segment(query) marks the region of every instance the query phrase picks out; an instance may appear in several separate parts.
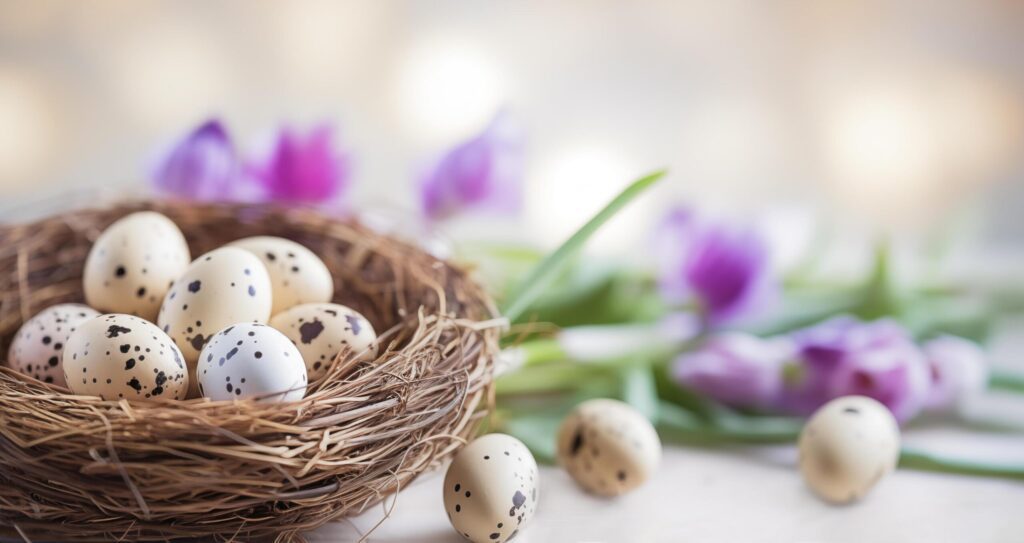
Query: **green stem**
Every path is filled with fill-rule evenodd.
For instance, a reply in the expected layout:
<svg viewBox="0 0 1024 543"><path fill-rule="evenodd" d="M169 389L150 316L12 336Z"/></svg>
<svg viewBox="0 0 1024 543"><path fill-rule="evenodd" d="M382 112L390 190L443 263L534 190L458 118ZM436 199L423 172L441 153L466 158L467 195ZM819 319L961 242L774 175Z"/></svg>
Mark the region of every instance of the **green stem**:
<svg viewBox="0 0 1024 543"><path fill-rule="evenodd" d="M665 175L666 171L658 171L633 182L551 254L544 258L528 275L511 294L504 305L502 313L511 322L516 322L528 310L530 306L556 278L563 265L580 251L585 243L600 227L615 215L626 205Z"/></svg>
<svg viewBox="0 0 1024 543"><path fill-rule="evenodd" d="M549 338L544 338L524 342L516 347L521 349L525 355L524 366L528 366L551 362L561 361L566 359L566 354L558 340Z"/></svg>
<svg viewBox="0 0 1024 543"><path fill-rule="evenodd" d="M898 467L908 469L974 476L1015 479L1024 480L1024 465L1010 465L986 463L949 458L908 448L902 448Z"/></svg>
<svg viewBox="0 0 1024 543"><path fill-rule="evenodd" d="M999 390L1017 393L1024 393L1024 376L1018 373L1002 372L993 371L990 377L988 387L993 390Z"/></svg>

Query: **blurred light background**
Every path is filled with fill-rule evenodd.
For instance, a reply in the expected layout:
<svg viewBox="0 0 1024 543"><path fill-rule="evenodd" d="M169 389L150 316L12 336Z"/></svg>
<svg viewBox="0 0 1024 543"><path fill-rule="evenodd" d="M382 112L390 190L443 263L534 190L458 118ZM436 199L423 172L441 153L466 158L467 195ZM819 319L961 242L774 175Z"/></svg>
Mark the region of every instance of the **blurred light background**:
<svg viewBox="0 0 1024 543"><path fill-rule="evenodd" d="M1013 0L898 2L850 1L613 1L485 2L446 0L428 2L268 1L95 1L5 0L0 3L0 199L7 204L58 195L72 188L138 186L154 150L211 114L223 117L242 141L255 141L284 122L303 124L332 119L355 156L353 201L366 205L415 206L414 175L425 159L481 129L499 108L508 107L529 134L525 217L497 231L551 246L633 177L657 167L670 166L671 179L617 221L596 245L599 252L636 251L663 207L681 199L716 211L759 220L784 259L796 259L823 229L831 232L829 247L864 248L862 241L883 231L928 248L942 232L959 231L988 254L1024 252L1024 3Z"/></svg>

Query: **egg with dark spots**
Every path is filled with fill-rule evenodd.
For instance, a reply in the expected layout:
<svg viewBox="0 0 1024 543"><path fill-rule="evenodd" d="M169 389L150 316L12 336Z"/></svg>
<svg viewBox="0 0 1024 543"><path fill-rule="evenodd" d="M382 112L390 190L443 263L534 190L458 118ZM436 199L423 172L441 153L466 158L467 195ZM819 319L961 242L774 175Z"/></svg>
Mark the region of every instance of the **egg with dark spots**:
<svg viewBox="0 0 1024 543"><path fill-rule="evenodd" d="M266 402L298 401L304 397L308 381L305 364L301 354L294 344L280 332L271 327L256 323L240 323L221 330L211 337L200 354L197 370L197 378L205 397L215 400L250 399Z"/></svg>
<svg viewBox="0 0 1024 543"><path fill-rule="evenodd" d="M581 403L564 419L559 429L557 439L557 458L559 463L582 488L591 493L602 496L616 496L632 491L646 482L655 472L661 457L661 443L653 426L646 417L626 403L609 399L596 399Z"/></svg>
<svg viewBox="0 0 1024 543"><path fill-rule="evenodd" d="M456 531L474 543L505 542L511 540L524 530L536 512L539 495L539 474L535 460L524 444L512 436L494 433L479 437L457 453L448 468L443 485L443 501L449 520Z"/></svg>
<svg viewBox="0 0 1024 543"><path fill-rule="evenodd" d="M189 385L188 370L181 352L170 338L154 324L133 315L119 314L108 314L93 317L77 327L67 340L62 358L65 378L72 392L79 395L98 396L106 400L132 400L185 399Z"/></svg>
<svg viewBox="0 0 1024 543"><path fill-rule="evenodd" d="M58 304L43 310L25 322L14 336L8 351L7 365L16 370L43 382L60 386L67 386L63 370L62 355L69 336L83 323L100 314L88 306L77 304Z"/></svg>
<svg viewBox="0 0 1024 543"><path fill-rule="evenodd" d="M808 486L821 498L831 503L847 503L861 499L881 480L895 469L900 455L900 433L898 423L888 408L874 399L862 396L847 396L832 400L820 408L807 420L799 439L799 469Z"/></svg>
<svg viewBox="0 0 1024 543"><path fill-rule="evenodd" d="M253 322L264 323L269 319L272 302L271 284L266 269L258 258L246 251L231 247L224 247L205 254L196 259L173 285L164 300L157 322L178 345L193 372L201 351L213 334L226 327L241 322ZM198 390L193 388L192 395L198 395ZM194 388L198 381L193 379Z"/></svg>
<svg viewBox="0 0 1024 543"><path fill-rule="evenodd" d="M270 276L273 292L273 305L272 314L276 315L281 312L300 304L331 302L335 287L331 273L325 264L313 251L298 243L284 238L268 236L256 236L235 241L229 245L246 250L261 259Z"/></svg>
<svg viewBox="0 0 1024 543"><path fill-rule="evenodd" d="M343 305L328 303L311 303L296 306L274 316L269 324L283 333L295 343L307 364L307 371L312 381L324 375L336 357L340 366L339 376L344 376L359 362L373 361L378 354L377 336L372 325L360 313Z"/></svg>
<svg viewBox="0 0 1024 543"><path fill-rule="evenodd" d="M102 312L131 314L154 321L170 284L185 272L191 259L186 240L176 225L164 215L149 210L128 215L111 224L96 240L87 257L83 271L83 286L86 302L92 307Z"/></svg>

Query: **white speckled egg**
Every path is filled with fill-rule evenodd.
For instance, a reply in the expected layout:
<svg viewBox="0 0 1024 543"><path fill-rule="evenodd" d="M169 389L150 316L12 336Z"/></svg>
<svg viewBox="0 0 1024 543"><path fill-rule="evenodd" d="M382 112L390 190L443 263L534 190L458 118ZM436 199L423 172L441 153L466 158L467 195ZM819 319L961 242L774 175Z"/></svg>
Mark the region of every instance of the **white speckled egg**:
<svg viewBox="0 0 1024 543"><path fill-rule="evenodd" d="M83 283L86 303L102 312L116 312L136 315L151 321L155 319L162 301L172 282L185 272L191 259L186 240L176 225L164 215L149 210L128 215L111 224L94 243L87 257L83 273Z"/></svg>
<svg viewBox="0 0 1024 543"><path fill-rule="evenodd" d="M66 386L62 363L62 354L68 338L83 322L99 315L94 309L81 304L58 304L43 310L24 323L15 335L9 349L7 363L13 369L39 380L61 386Z"/></svg>
<svg viewBox="0 0 1024 543"><path fill-rule="evenodd" d="M535 513L538 500L539 474L535 460L525 445L515 438L504 434L493 433L480 437L459 451L448 468L444 481L443 500L448 517L456 531L475 543L505 542L515 537L529 522Z"/></svg>
<svg viewBox="0 0 1024 543"><path fill-rule="evenodd" d="M273 305L272 314L277 314L299 304L331 301L334 291L333 279L329 270L319 257L303 245L284 238L268 236L258 236L238 240L229 245L247 250L261 259L269 272L273 290Z"/></svg>
<svg viewBox="0 0 1024 543"><path fill-rule="evenodd" d="M805 425L799 439L799 468L806 482L817 495L827 501L837 503L847 503L861 498L897 466L900 448L900 433L897 421L888 408L874 399L862 396L847 396L832 400L817 410Z"/></svg>
<svg viewBox="0 0 1024 543"><path fill-rule="evenodd" d="M557 454L559 462L580 486L589 492L603 496L621 495L638 487L651 477L661 459L661 445L657 433L647 418L626 403L609 399L594 399L581 403L565 419L559 429L557 440Z"/></svg>
<svg viewBox="0 0 1024 543"><path fill-rule="evenodd" d="M223 329L213 336L202 351L197 368L200 394L214 400L246 399L251 398L268 402L298 401L305 395L307 380L306 368L301 355L293 343L279 331L260 323L240 323Z"/></svg>
<svg viewBox="0 0 1024 543"><path fill-rule="evenodd" d="M131 400L151 399L184 399L188 388L188 372L181 353L168 336L151 323L135 316L122 314L109 314L95 317L79 325L67 340L63 355L63 367L68 386L75 394L99 396L106 400L117 400L123 398Z"/></svg>
<svg viewBox="0 0 1024 543"><path fill-rule="evenodd" d="M271 319L270 325L283 333L296 344L306 363L309 377L312 381L323 375L332 360L341 352L343 365L357 361L368 361L374 359L377 353L376 334L371 324L359 313L343 305L326 303L314 303L295 306Z"/></svg>
<svg viewBox="0 0 1024 543"><path fill-rule="evenodd" d="M206 341L215 333L230 325L243 322L265 323L269 319L272 302L270 279L262 262L252 254L239 248L223 247L200 256L174 284L163 301L157 323L178 345L192 370Z"/></svg>

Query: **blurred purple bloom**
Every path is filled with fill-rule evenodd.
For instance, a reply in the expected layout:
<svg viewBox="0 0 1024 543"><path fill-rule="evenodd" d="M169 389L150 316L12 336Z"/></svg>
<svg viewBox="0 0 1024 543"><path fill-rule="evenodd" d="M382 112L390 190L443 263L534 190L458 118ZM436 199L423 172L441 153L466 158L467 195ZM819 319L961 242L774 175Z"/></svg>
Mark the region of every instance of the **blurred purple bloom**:
<svg viewBox="0 0 1024 543"><path fill-rule="evenodd" d="M268 155L264 159L249 163L248 171L262 184L269 199L285 202L321 202L333 198L345 188L349 172L349 158L347 154L336 149L333 140L333 127L327 124L316 126L305 135L287 127L281 129Z"/></svg>
<svg viewBox="0 0 1024 543"><path fill-rule="evenodd" d="M986 388L988 378L987 357L983 349L976 343L959 337L943 335L926 342L921 346L929 366L931 382L930 392L927 401L927 408L935 410L950 409Z"/></svg>
<svg viewBox="0 0 1024 543"><path fill-rule="evenodd" d="M198 126L180 142L159 162L152 175L154 185L162 192L183 198L195 200L219 200L234 201L247 199L255 190L243 174L236 150L225 128L219 120L211 119Z"/></svg>
<svg viewBox="0 0 1024 543"><path fill-rule="evenodd" d="M675 360L672 373L679 383L699 391L721 402L732 406L765 408L775 406L782 388L784 364L795 355L795 345L787 338L764 339L741 333L724 333L711 338L695 352L684 353Z"/></svg>
<svg viewBox="0 0 1024 543"><path fill-rule="evenodd" d="M422 211L427 218L434 220L442 219L466 210L471 210L507 214L518 212L522 204L523 156L523 141L522 134L506 113L499 113L481 134L459 145L434 161L419 181Z"/></svg>
<svg viewBox="0 0 1024 543"><path fill-rule="evenodd" d="M656 252L659 259L659 286L666 299L674 303L695 302L709 324L714 325L751 317L766 309L777 300L778 283L771 267L767 245L756 233L747 229L703 220L690 210L679 208L670 212L656 232Z"/></svg>
<svg viewBox="0 0 1024 543"><path fill-rule="evenodd" d="M863 322L851 317L837 317L791 335L799 348L797 366L789 368L782 408L807 414L834 397L857 394L871 397L886 405L901 422L909 420L923 408L929 389L928 370L924 355L903 327L893 321L884 319L872 322Z"/></svg>

